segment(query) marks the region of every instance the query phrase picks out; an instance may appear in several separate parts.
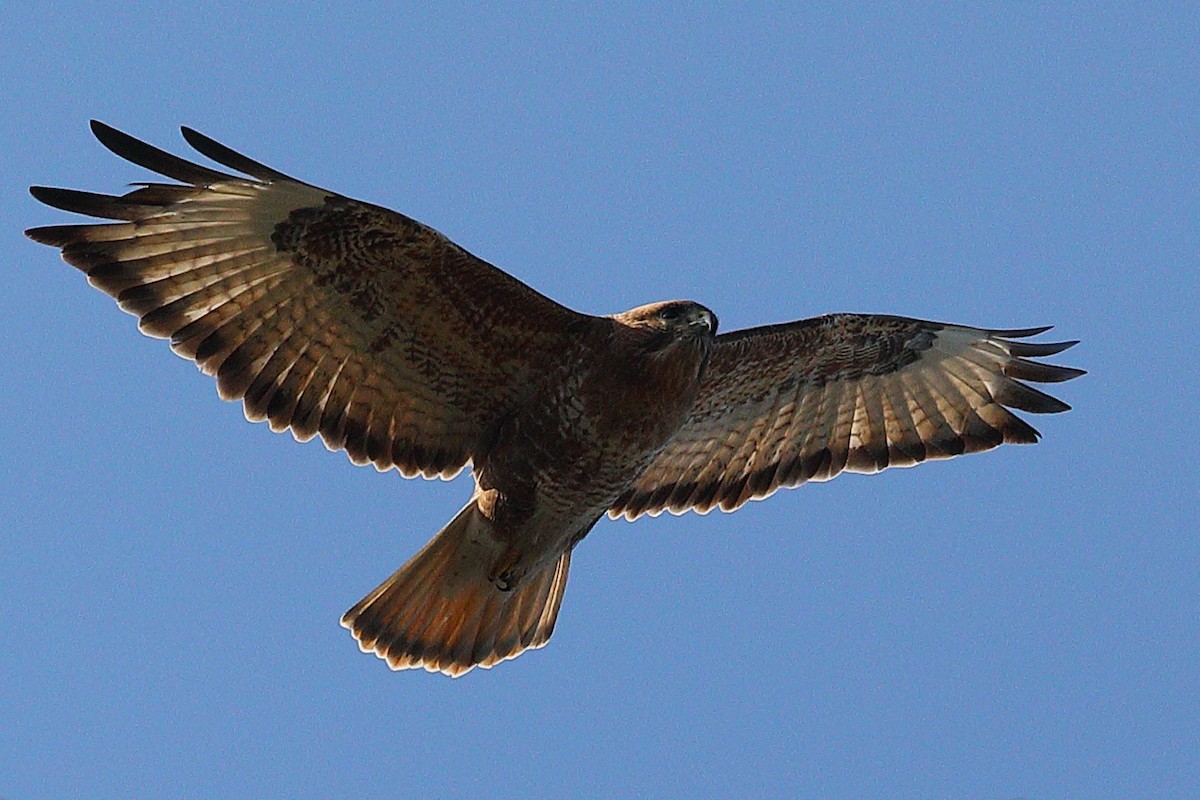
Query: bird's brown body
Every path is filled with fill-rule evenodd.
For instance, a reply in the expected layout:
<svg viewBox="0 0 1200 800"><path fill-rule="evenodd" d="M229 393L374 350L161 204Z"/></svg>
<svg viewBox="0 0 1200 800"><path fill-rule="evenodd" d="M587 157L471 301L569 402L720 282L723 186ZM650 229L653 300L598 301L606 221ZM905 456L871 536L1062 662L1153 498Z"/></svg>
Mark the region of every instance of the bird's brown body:
<svg viewBox="0 0 1200 800"><path fill-rule="evenodd" d="M508 550L497 580L505 585L518 583L523 575L573 546L630 486L679 427L694 401L715 333L715 319L709 311L691 302L670 302L643 307L612 318L602 318L578 339L575 357L546 373L519 408L502 422L493 443L476 459L477 502ZM681 315L674 323L665 322L660 315L665 310ZM660 398L647 406L646 397Z"/></svg>
<svg viewBox="0 0 1200 800"><path fill-rule="evenodd" d="M352 461L409 476L452 477L469 464L476 484L469 502L421 551L342 617L361 645L399 668L419 667L456 676L546 644L557 618L574 547L601 517L734 508L786 486L984 450L1007 442L1034 443L1038 432L1008 409L1056 413L1069 407L1023 382L1063 382L1082 372L1030 360L1060 352L1075 343L1017 342L1047 329L990 330L881 315L839 314L717 335L715 315L692 301L663 302L604 317L578 313L554 302L409 217L297 181L185 128L184 137L200 152L249 178L234 176L178 158L95 122L96 136L114 152L180 183L150 183L120 197L35 186L33 195L53 206L117 222L34 228L30 237L62 249L63 258L140 319L140 326L215 377L222 398L243 400L246 417L347 452Z"/></svg>

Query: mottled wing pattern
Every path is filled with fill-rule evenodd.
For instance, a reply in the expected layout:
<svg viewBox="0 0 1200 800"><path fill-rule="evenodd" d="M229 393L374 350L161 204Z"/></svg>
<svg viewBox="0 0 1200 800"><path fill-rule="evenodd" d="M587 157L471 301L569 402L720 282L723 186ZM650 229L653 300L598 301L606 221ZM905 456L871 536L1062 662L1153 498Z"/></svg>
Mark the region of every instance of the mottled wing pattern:
<svg viewBox="0 0 1200 800"><path fill-rule="evenodd" d="M1018 341L1049 329L984 330L889 316L838 314L791 323L739 331L719 336L695 406L686 422L636 482L613 506L609 515L632 519L644 513L732 510L751 499L767 496L780 487L830 479L845 470L866 473L989 449L1004 443L1033 443L1040 435L1008 408L1035 413L1061 412L1069 406L1020 381L1057 382L1077 377L1082 371L1028 360L1061 352L1076 342L1036 344Z"/></svg>
<svg viewBox="0 0 1200 800"><path fill-rule="evenodd" d="M409 217L299 182L185 128L185 139L204 155L251 178L237 177L185 161L96 122L92 131L112 152L181 184L150 183L121 197L35 186L33 195L51 206L118 222L34 228L27 235L62 249L63 259L87 273L90 282L116 299L121 308L139 317L143 332L170 340L173 350L216 378L222 398L243 399L246 416L306 440L319 433L330 449L345 449L355 463L373 463L380 471L396 465L404 475L451 476L468 463L500 416L519 403L531 380L564 348L572 330L592 319L562 307Z"/></svg>

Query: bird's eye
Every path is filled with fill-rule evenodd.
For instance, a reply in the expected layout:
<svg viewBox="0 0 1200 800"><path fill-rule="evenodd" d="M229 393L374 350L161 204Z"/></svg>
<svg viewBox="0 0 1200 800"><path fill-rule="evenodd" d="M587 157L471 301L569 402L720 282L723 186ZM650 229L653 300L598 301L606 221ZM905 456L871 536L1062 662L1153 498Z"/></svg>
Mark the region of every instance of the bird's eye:
<svg viewBox="0 0 1200 800"><path fill-rule="evenodd" d="M659 315L662 320L669 322L673 322L679 320L683 314L682 309L678 306L668 306L660 311Z"/></svg>

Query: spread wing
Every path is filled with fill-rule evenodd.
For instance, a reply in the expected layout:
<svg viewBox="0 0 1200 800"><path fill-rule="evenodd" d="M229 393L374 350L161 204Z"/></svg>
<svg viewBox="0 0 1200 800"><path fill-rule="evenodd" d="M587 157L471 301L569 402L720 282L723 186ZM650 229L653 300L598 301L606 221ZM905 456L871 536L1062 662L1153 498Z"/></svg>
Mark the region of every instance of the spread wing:
<svg viewBox="0 0 1200 800"><path fill-rule="evenodd" d="M1059 353L1077 342L1035 344L1017 341L1049 329L984 330L889 316L838 314L786 324L739 331L719 336L697 400L686 422L629 490L610 508L610 515L633 519L644 513L733 510L750 499L767 496L780 487L830 479L845 470L864 473L990 449L1004 443L1033 443L1040 435L1008 408L1035 413L1064 412L1069 406L1020 381L1059 382L1079 376L1083 371L1027 360Z"/></svg>
<svg viewBox="0 0 1200 800"><path fill-rule="evenodd" d="M243 400L246 417L306 440L319 433L329 449L345 449L355 464L372 462L380 471L395 465L404 475L452 476L473 458L500 417L519 404L528 385L567 344L572 331L594 319L566 309L454 244L441 234L403 215L305 184L249 159L187 128L184 138L202 154L250 178L222 173L175 157L95 121L95 136L115 154L181 183L149 183L121 197L34 186L32 195L51 206L118 222L33 228L26 233L36 241L62 248L62 256L139 320L146 334L170 339L172 349L215 377L222 398Z"/></svg>

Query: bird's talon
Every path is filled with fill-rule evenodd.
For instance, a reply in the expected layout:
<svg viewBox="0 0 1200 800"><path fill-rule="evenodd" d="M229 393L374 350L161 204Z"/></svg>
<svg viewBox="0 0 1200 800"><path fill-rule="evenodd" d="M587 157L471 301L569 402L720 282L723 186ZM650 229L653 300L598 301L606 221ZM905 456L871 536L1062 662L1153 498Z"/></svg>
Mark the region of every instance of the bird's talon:
<svg viewBox="0 0 1200 800"><path fill-rule="evenodd" d="M517 578L513 570L520 557L516 551L509 549L496 565L489 579L501 592L508 592L515 588Z"/></svg>

